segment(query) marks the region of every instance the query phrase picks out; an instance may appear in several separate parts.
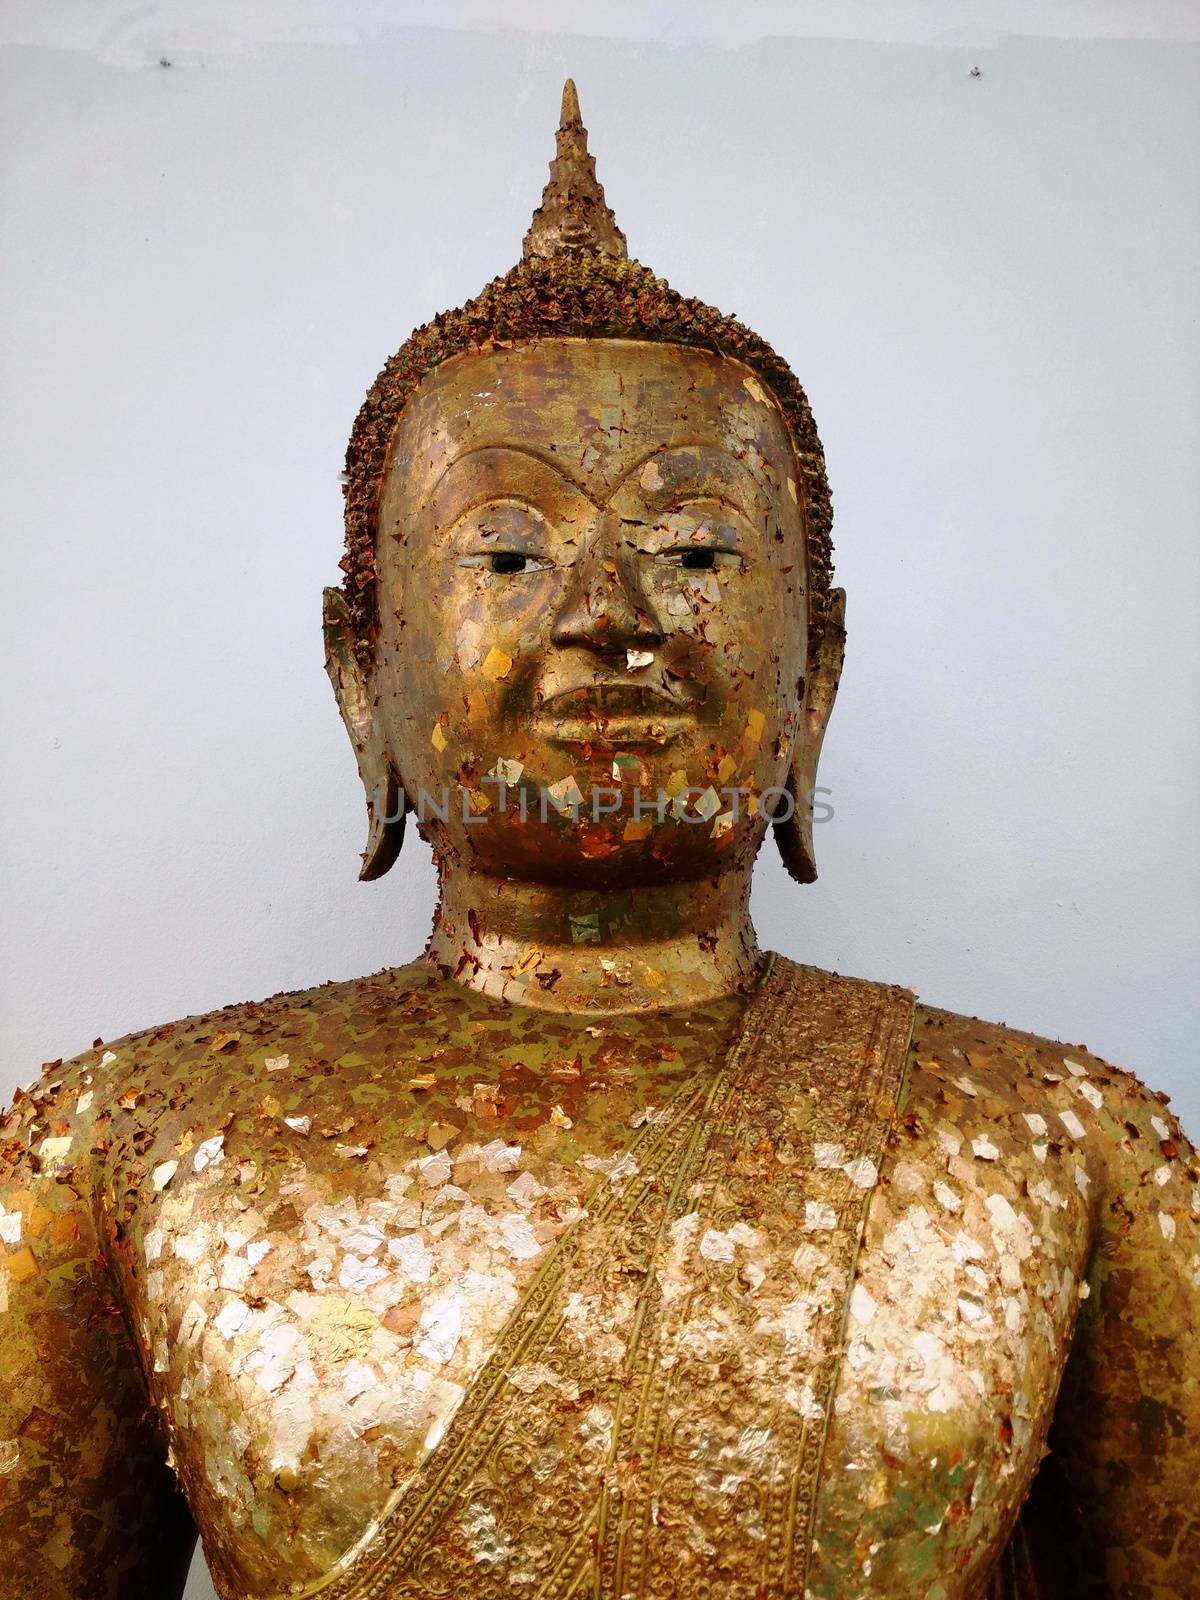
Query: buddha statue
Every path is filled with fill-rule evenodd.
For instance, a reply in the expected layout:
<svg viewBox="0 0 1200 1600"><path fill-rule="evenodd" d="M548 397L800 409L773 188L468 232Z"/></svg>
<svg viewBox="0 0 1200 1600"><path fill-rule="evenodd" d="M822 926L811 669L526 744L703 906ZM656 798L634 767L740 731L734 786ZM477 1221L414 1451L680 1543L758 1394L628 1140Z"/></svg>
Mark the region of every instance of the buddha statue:
<svg viewBox="0 0 1200 1600"><path fill-rule="evenodd" d="M830 503L815 425L794 374L757 336L628 260L568 84L550 180L515 269L411 337L370 389L348 448L344 585L325 596L327 663L368 799L364 878L385 874L412 828L433 847L441 894L426 952L409 966L160 1026L47 1065L7 1113L0 1150L0 1563L7 1600L163 1600L180 1595L197 1533L222 1600L414 1600L418 1597L640 1600L964 1600L985 1595L1179 1600L1199 1594L1200 1194L1196 1156L1161 1097L1086 1050L929 1007L903 988L816 970L759 950L747 910L753 859L769 831L798 882L815 877L811 798L842 659L844 596L831 586Z"/></svg>

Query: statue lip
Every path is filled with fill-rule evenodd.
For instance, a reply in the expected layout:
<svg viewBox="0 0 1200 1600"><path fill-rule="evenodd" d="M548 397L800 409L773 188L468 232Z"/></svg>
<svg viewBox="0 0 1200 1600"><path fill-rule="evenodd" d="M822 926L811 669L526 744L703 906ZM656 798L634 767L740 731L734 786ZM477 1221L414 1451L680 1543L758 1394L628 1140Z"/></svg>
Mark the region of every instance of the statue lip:
<svg viewBox="0 0 1200 1600"><path fill-rule="evenodd" d="M679 715L688 709L686 703L653 685L618 680L607 682L593 682L557 692L541 702L540 710L567 717L606 720L616 715Z"/></svg>
<svg viewBox="0 0 1200 1600"><path fill-rule="evenodd" d="M660 746L670 742L695 721L694 704L677 698L655 686L617 681L586 684L556 693L545 700L534 715L551 738L560 743L583 744L599 750L620 746Z"/></svg>

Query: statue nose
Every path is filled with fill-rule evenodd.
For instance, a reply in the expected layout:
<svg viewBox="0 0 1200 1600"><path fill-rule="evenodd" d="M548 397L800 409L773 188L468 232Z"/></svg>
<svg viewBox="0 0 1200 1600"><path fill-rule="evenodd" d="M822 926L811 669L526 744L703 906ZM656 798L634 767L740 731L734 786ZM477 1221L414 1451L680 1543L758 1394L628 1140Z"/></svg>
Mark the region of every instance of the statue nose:
<svg viewBox="0 0 1200 1600"><path fill-rule="evenodd" d="M551 638L556 645L582 647L601 653L619 653L633 648L654 649L663 643L663 635L640 590L636 573L607 540L599 540L574 563L571 581L554 622Z"/></svg>

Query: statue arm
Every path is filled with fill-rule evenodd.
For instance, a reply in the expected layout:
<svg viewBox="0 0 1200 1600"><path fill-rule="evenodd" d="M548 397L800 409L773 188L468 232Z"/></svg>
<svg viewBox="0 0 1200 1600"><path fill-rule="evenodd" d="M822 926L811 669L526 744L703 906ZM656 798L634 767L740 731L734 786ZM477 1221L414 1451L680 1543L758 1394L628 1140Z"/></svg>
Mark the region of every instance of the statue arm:
<svg viewBox="0 0 1200 1600"><path fill-rule="evenodd" d="M1093 1573L1089 1585L1076 1579L1076 1593L1122 1599L1171 1600L1195 1592L1200 1570L1200 1498L1196 1497L1200 1440L1200 1174L1196 1152L1162 1102L1130 1076L1108 1068L1116 1101L1108 1110L1097 1197L1096 1242L1068 1370L1055 1418L1053 1446L1064 1472L1067 1494L1063 1533L1076 1550L1071 1558L1075 1574Z"/></svg>
<svg viewBox="0 0 1200 1600"><path fill-rule="evenodd" d="M178 1600L186 1581L196 1533L184 1500L176 1487L98 1235L84 1171L90 1166L86 1138L37 1093L21 1098L0 1129L0 1589L8 1600Z"/></svg>

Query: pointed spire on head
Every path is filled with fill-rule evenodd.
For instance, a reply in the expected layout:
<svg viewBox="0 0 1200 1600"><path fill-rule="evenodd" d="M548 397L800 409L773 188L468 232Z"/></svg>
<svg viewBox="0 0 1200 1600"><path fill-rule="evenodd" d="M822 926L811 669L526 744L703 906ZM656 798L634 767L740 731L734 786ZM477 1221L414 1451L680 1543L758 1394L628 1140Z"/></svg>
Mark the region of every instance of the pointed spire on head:
<svg viewBox="0 0 1200 1600"><path fill-rule="evenodd" d="M523 258L548 257L560 251L590 250L621 259L628 257L625 236L618 227L596 175L594 158L588 153L586 128L582 124L576 88L573 79L567 79L563 92L556 155L550 166L550 178L524 240Z"/></svg>

